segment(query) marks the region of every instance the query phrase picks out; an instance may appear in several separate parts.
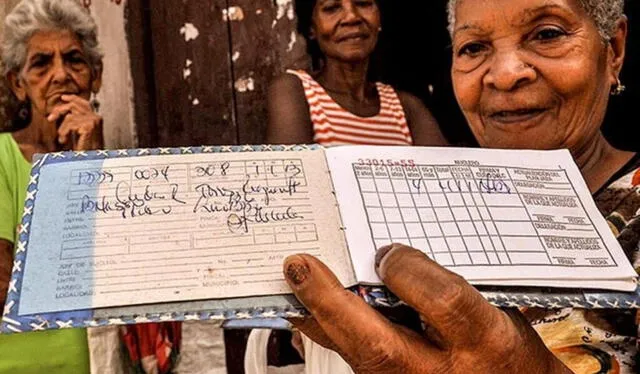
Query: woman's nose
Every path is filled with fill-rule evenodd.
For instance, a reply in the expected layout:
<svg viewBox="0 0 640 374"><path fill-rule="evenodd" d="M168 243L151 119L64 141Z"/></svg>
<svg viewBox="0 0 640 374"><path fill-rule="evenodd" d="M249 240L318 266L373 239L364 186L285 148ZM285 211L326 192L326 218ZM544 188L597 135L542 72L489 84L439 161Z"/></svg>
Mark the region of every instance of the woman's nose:
<svg viewBox="0 0 640 374"><path fill-rule="evenodd" d="M534 67L521 58L517 50L511 50L493 54L488 73L484 77L484 84L498 90L510 91L535 80L537 74Z"/></svg>
<svg viewBox="0 0 640 374"><path fill-rule="evenodd" d="M69 77L69 73L67 69L67 68L63 62L56 59L53 64L51 72L52 76L52 81L56 83L62 83L66 82Z"/></svg>
<svg viewBox="0 0 640 374"><path fill-rule="evenodd" d="M343 20L344 23L350 23L359 22L362 20L358 8L354 5L352 1L347 1L345 5L344 6L345 12Z"/></svg>

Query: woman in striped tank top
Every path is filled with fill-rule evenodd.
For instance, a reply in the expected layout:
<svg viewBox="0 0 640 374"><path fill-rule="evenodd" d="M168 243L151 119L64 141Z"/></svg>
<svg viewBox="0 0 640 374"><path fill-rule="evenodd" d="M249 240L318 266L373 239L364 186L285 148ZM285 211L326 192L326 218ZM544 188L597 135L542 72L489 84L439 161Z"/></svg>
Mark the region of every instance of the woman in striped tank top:
<svg viewBox="0 0 640 374"><path fill-rule="evenodd" d="M389 85L368 81L371 56L376 46L381 29L380 12L375 0L295 0L299 32L307 38L308 49L313 61L314 73L290 70L273 81L268 94L269 123L267 133L267 143L317 143L328 146L351 144L390 145L446 145L447 143L431 113L418 98L408 93L397 91Z"/></svg>
<svg viewBox="0 0 640 374"><path fill-rule="evenodd" d="M442 134L436 121L430 112L417 97L405 92L399 92L389 85L369 81L370 58L376 46L381 28L380 12L376 0L296 0L295 4L298 17L298 31L307 38L308 49L313 61L314 73L291 70L276 79L271 85L268 96L269 121L267 135L267 144L299 144L316 143L326 146L353 144L384 145L446 145L447 141ZM352 372L349 366L335 353L296 333L294 337L295 344L305 361L304 374L347 374ZM269 341L276 345L289 344L282 339L288 335L275 331L269 340L269 331L253 331L245 358L245 369L248 374L265 372L266 362L260 358L265 347L258 347L256 341Z"/></svg>

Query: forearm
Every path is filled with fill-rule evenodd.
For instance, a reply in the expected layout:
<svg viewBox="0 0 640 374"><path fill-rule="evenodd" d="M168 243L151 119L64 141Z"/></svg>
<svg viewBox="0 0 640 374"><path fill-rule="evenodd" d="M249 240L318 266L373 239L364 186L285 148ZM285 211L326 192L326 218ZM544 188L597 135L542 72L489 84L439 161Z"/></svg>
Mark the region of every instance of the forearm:
<svg viewBox="0 0 640 374"><path fill-rule="evenodd" d="M4 305L6 297L11 276L13 260L13 245L9 242L5 240L0 239L0 306Z"/></svg>
<svg viewBox="0 0 640 374"><path fill-rule="evenodd" d="M421 146L445 146L450 144L444 136L436 119L426 107L421 100L410 94L403 92L399 92L399 96L407 121L410 130L414 141L414 145Z"/></svg>
<svg viewBox="0 0 640 374"><path fill-rule="evenodd" d="M265 142L267 144L309 144L313 142L313 137L311 133L306 129L295 129L290 127L290 129L284 129L268 130L267 135Z"/></svg>

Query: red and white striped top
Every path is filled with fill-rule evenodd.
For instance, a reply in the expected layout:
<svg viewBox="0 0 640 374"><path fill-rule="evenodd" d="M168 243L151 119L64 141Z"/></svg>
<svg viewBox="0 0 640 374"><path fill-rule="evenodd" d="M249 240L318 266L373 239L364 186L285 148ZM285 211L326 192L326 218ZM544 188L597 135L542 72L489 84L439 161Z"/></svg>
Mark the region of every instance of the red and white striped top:
<svg viewBox="0 0 640 374"><path fill-rule="evenodd" d="M376 83L380 101L380 110L377 115L370 117L360 117L348 111L333 100L323 87L306 72L289 70L286 72L295 75L301 80L310 110L310 114L314 132L314 142L326 146L353 144L380 145L412 145L413 141L406 121L405 114L397 94L390 85Z"/></svg>

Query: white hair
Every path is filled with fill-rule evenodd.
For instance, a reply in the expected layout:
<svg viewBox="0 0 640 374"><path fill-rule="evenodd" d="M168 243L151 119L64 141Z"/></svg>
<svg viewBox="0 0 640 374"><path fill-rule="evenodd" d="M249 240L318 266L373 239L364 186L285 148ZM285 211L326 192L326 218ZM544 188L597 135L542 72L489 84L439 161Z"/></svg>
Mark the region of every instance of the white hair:
<svg viewBox="0 0 640 374"><path fill-rule="evenodd" d="M87 10L75 0L22 0L7 16L5 20L4 37L2 48L2 59L5 75L11 71L19 71L24 65L26 59L28 42L35 32L46 30L69 30L78 37L88 58L90 68L93 73L102 68L102 60L103 54L100 48L97 37L97 25Z"/></svg>
<svg viewBox="0 0 640 374"><path fill-rule="evenodd" d="M608 40L612 38L615 31L616 23L624 14L624 0L578 0L581 6L594 21L598 29L600 34L604 40ZM448 31L452 37L456 20L455 13L456 7L458 0L449 0L447 5L448 23Z"/></svg>

